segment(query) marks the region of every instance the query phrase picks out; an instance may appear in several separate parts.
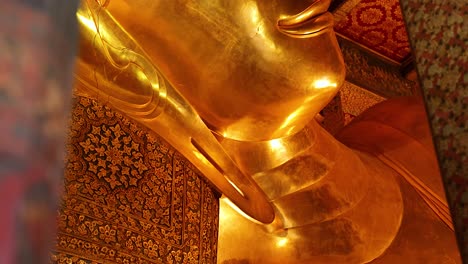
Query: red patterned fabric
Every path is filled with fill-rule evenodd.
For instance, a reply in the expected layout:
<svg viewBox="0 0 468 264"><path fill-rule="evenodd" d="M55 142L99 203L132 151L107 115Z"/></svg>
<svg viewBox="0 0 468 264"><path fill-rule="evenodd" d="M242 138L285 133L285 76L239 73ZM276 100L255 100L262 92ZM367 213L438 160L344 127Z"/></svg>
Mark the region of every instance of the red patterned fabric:
<svg viewBox="0 0 468 264"><path fill-rule="evenodd" d="M410 53L410 48L400 7L399 0L363 0L341 21L335 25L335 30L346 37L371 49L397 62L402 62Z"/></svg>

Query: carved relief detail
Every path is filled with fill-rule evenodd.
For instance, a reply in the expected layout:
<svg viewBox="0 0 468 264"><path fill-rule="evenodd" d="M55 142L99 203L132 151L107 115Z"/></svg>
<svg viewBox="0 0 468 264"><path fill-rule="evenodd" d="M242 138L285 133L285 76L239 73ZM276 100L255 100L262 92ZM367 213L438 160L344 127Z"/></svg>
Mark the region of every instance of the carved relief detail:
<svg viewBox="0 0 468 264"><path fill-rule="evenodd" d="M52 261L58 263L104 263L215 263L218 225L218 201L216 195L196 169L160 137L126 118L121 114L88 98L80 97L75 99L72 116L65 175L65 193L58 219L58 232L56 249L52 256Z"/></svg>

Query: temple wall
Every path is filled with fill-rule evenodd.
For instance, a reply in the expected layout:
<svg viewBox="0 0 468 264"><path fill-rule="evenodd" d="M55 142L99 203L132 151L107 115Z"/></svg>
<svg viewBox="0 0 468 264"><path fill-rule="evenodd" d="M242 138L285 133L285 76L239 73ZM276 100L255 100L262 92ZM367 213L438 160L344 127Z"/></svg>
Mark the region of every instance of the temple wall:
<svg viewBox="0 0 468 264"><path fill-rule="evenodd" d="M467 76L468 68L468 21L466 17L467 10L466 1L401 0L401 5L414 55L422 91L424 95L429 118L432 127L433 137L437 152L441 171L443 176L449 204L451 208L460 249L464 260L468 261L468 232L467 228L468 218L468 160L467 156L468 148L467 108L468 102Z"/></svg>

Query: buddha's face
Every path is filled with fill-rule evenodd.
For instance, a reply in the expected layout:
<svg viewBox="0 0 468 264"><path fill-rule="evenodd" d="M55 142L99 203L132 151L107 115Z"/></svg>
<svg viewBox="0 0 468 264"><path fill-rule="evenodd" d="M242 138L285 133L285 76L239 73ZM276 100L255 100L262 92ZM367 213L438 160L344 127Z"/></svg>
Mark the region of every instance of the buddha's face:
<svg viewBox="0 0 468 264"><path fill-rule="evenodd" d="M158 0L129 0L125 2L111 2L108 7L111 12L141 45L155 64L175 87L194 107L210 127L216 132L226 137L241 140L265 140L285 136L298 131L320 111L334 95L344 81L344 64L332 28L332 16L324 11L329 7L326 2L314 3L310 0L292 1L270 0L238 0L234 1L212 0Z"/></svg>

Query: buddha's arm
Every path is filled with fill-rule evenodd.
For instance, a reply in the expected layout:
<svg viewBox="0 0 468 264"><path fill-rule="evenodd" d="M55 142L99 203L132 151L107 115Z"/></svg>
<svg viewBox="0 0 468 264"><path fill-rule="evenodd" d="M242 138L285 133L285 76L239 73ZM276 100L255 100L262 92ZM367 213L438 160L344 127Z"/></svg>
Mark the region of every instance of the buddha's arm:
<svg viewBox="0 0 468 264"><path fill-rule="evenodd" d="M77 14L80 26L80 52L77 63L76 77L77 81L76 87L79 94L98 99L107 103L158 133L177 149L187 158L227 197L246 213L259 221L267 223L273 221L273 211L264 194L251 178L244 175L227 155L193 108L186 101L164 78L152 63L146 54L114 18L101 6L94 0L84 2Z"/></svg>

